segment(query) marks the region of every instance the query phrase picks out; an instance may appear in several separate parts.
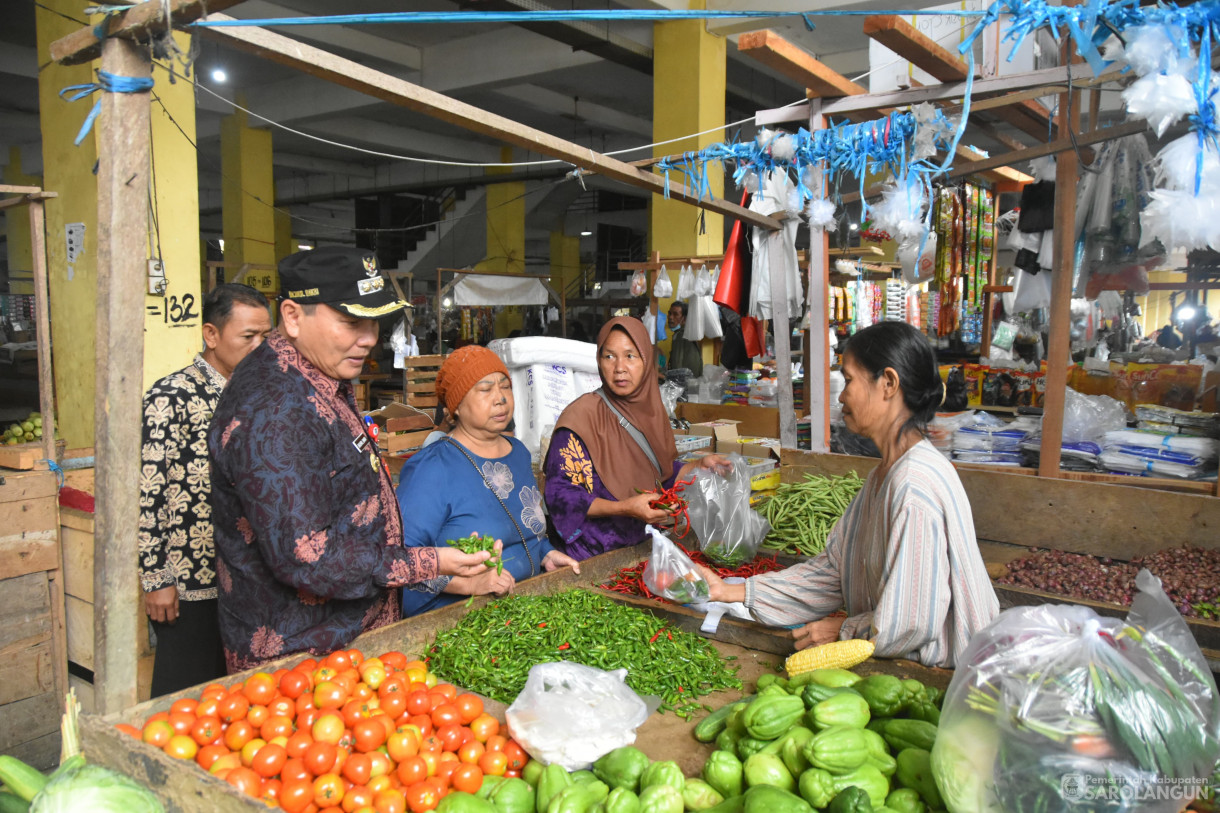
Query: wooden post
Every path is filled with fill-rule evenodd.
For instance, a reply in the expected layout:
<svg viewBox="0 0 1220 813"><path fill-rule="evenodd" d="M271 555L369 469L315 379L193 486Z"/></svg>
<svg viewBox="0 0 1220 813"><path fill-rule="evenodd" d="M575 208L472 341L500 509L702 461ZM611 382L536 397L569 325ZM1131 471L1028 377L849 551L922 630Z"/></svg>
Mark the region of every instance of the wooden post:
<svg viewBox="0 0 1220 813"><path fill-rule="evenodd" d="M150 93L138 93L104 93L99 121L98 246L96 453L96 513L94 563L95 623L95 701L98 714L111 714L137 704L138 605L141 591L136 573L144 336L142 318L148 253L147 232L150 155ZM148 78L151 68L144 48L126 39L109 38L103 46L102 68L118 76Z"/></svg>
<svg viewBox="0 0 1220 813"><path fill-rule="evenodd" d="M443 326L442 303L443 299L442 290L442 271L438 267L437 272L435 300L437 335L436 346L434 352L437 355L443 355L443 344L442 340Z"/></svg>
<svg viewBox="0 0 1220 813"><path fill-rule="evenodd" d="M43 417L43 448L46 459L56 461L54 382L52 368L50 337L49 301L45 238L45 214L42 196L31 196L29 202L30 230L34 281L36 333L39 339L37 344L40 410Z"/></svg>
<svg viewBox="0 0 1220 813"><path fill-rule="evenodd" d="M1047 354L1047 371L1040 453L1039 476L1060 477L1061 448L1070 348L1070 332L1075 233L1076 186L1079 170L1079 162L1075 150L1068 150L1057 155L1054 213L1054 260ZM1072 105L1073 90L1069 87L1067 91L1060 95L1056 136L1061 140L1077 130L1080 116L1079 104ZM1061 51L1064 62L1072 58L1066 43Z"/></svg>
<svg viewBox="0 0 1220 813"><path fill-rule="evenodd" d="M808 344L805 378L805 398L809 406L811 451L821 453L829 452L830 381L828 329L829 261L829 241L825 230L812 231L808 259L808 275L807 306L809 319ZM820 99L810 99L809 132L825 128ZM821 185L825 197L825 181Z"/></svg>
<svg viewBox="0 0 1220 813"><path fill-rule="evenodd" d="M993 227L993 245L991 257L987 270L987 281L982 292L983 321L981 330L980 355L984 357L989 357L991 339L993 328L994 295L992 289L996 283L995 279L999 247L994 235L996 231ZM993 224L998 220L1000 191L998 184L993 191Z"/></svg>
<svg viewBox="0 0 1220 813"><path fill-rule="evenodd" d="M768 251L770 260L768 272L770 276L772 318L774 325L776 371L777 375L780 442L783 448L797 448L796 418L794 411L791 348L791 333L786 275L778 256ZM766 235L765 239L786 239L781 231Z"/></svg>

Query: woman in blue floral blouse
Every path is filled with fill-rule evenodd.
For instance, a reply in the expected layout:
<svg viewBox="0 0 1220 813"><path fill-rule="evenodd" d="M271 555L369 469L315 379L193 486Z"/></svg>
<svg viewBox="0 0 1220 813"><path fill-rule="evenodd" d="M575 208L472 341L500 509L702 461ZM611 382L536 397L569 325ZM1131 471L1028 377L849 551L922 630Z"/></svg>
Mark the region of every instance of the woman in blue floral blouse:
<svg viewBox="0 0 1220 813"><path fill-rule="evenodd" d="M508 593L517 581L568 565L580 572L575 561L549 544L541 493L532 470L530 452L520 441L503 434L513 416L514 404L511 381L502 360L484 347L468 346L453 352L437 374L437 395L455 424L450 434L413 455L402 468L397 494L402 513L405 545L437 547L467 535L490 536L503 542L503 573L491 568L479 576L450 578L439 595L404 590L403 617L446 606L460 596Z"/></svg>

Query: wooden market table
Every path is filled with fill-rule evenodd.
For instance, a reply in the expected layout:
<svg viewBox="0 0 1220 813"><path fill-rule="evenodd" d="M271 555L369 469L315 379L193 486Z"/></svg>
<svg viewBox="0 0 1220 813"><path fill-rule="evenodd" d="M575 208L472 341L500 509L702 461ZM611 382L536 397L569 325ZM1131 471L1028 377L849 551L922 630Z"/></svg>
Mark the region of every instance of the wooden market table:
<svg viewBox="0 0 1220 813"><path fill-rule="evenodd" d="M167 709L179 697L199 697L203 685L162 697L109 716L82 714L80 724L83 749L89 761L109 766L144 783L161 799L168 813L234 813L267 809L261 801L241 795L234 788L204 772L197 764L173 759L161 751L116 730L115 725L123 722L138 724L151 714ZM777 671L792 648L790 633L725 617L712 643L725 657L735 657L739 677L747 688L763 673ZM691 733L698 718L686 722L672 713L653 713L638 731L636 745L653 759L674 759L687 775L697 775L714 746L696 741ZM389 650L422 653L438 631L455 625L469 610L460 602L361 635L352 645L369 655ZM621 568L633 565L649 554L648 543L585 560L579 577L567 569L551 572L517 584L517 594L546 594L574 588L594 589ZM953 673L943 669L932 669L907 661L870 660L855 670L863 674L882 672L915 678L944 689ZM630 598L602 590L606 596L665 618L678 628L697 632L704 616L680 606ZM308 655L297 653L257 669L229 677L230 682L242 681L255 671L270 671L295 664ZM744 692L728 690L704 696L703 701L715 707L739 698ZM488 700L485 704L488 711L503 720L506 704ZM489 600L479 598L476 606Z"/></svg>

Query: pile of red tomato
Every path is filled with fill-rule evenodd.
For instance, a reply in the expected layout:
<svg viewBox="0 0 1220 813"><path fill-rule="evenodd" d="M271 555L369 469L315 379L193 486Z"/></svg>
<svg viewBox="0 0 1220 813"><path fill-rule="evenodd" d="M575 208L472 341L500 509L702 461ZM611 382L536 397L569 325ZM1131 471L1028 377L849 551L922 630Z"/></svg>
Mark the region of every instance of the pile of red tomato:
<svg viewBox="0 0 1220 813"><path fill-rule="evenodd" d="M243 792L292 813L338 808L349 813L422 813L433 809L451 789L475 794L486 775L517 777L530 758L515 741L500 735L500 721L484 711L482 700L474 694L460 693L451 685L437 682L424 663L393 651L366 660L358 650L338 651L321 660L307 659L290 669L256 673L237 685L209 684L198 699L184 698L146 720L142 729L122 723L119 729L182 760L194 760L200 767Z"/></svg>

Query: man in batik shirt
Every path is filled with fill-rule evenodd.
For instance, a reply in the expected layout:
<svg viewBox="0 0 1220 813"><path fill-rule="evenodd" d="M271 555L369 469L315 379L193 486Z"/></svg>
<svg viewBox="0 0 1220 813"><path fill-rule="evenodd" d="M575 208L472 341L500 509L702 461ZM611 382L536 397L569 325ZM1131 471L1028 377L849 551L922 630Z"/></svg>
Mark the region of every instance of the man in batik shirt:
<svg viewBox="0 0 1220 813"><path fill-rule="evenodd" d="M210 470L206 435L223 388L240 361L260 344L272 328L268 302L260 292L246 285L222 284L204 297L202 307L204 349L189 366L157 381L144 396L139 541L139 565L145 608L157 636L151 694L155 696L175 692L225 674L217 615L217 592L210 498Z"/></svg>
<svg viewBox="0 0 1220 813"><path fill-rule="evenodd" d="M488 553L464 554L456 548L405 548L397 498L374 442L356 408L351 384L378 338L378 321L408 306L398 298L369 250L334 246L296 253L279 263L281 326L247 359L224 392L210 432L220 623L229 672L239 671L294 652L325 654L348 645L361 632L399 619L398 587L437 593L442 585L439 576L472 576L484 571Z"/></svg>

